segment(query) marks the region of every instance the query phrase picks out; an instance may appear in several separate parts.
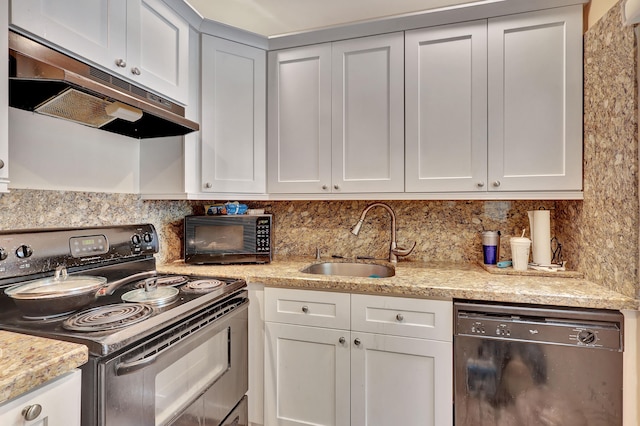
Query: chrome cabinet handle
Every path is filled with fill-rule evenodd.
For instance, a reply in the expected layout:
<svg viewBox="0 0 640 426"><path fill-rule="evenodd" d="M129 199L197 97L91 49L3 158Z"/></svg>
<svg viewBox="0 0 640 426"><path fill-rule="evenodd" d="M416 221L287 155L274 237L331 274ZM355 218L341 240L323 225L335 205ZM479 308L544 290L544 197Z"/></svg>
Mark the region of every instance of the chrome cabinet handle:
<svg viewBox="0 0 640 426"><path fill-rule="evenodd" d="M404 319L403 315L399 313L396 316L396 320L399 322L403 321Z"/></svg>
<svg viewBox="0 0 640 426"><path fill-rule="evenodd" d="M334 189L338 190L340 188L339 185L335 184L337 185L332 186L334 187Z"/></svg>
<svg viewBox="0 0 640 426"><path fill-rule="evenodd" d="M322 185L322 189L325 190L329 189L328 188L328 186L326 185Z"/></svg>
<svg viewBox="0 0 640 426"><path fill-rule="evenodd" d="M477 183L477 187L481 188L484 187L485 183L486 182L481 181Z"/></svg>
<svg viewBox="0 0 640 426"><path fill-rule="evenodd" d="M33 404L26 407L22 410L21 414L25 420L30 421L34 420L41 414L42 410L42 406L39 404Z"/></svg>
<svg viewBox="0 0 640 426"><path fill-rule="evenodd" d="M135 75L139 76L141 73L140 69L136 67L134 67L131 69L131 73Z"/></svg>
<svg viewBox="0 0 640 426"><path fill-rule="evenodd" d="M115 60L115 64L119 67L123 68L126 67L126 61L124 59L120 58L119 58Z"/></svg>
<svg viewBox="0 0 640 426"><path fill-rule="evenodd" d="M4 168L5 164L3 160L0 159L0 169Z"/></svg>
<svg viewBox="0 0 640 426"><path fill-rule="evenodd" d="M307 314L309 310L308 305L307 307L306 305L302 307L302 312L306 314L306 312Z"/></svg>
<svg viewBox="0 0 640 426"><path fill-rule="evenodd" d="M340 337L339 339L339 343L342 344L343 344L347 341L346 340L344 337Z"/></svg>
<svg viewBox="0 0 640 426"><path fill-rule="evenodd" d="M208 189L212 188L212 184L209 182L205 183L204 187Z"/></svg>
<svg viewBox="0 0 640 426"><path fill-rule="evenodd" d="M354 340L354 344L357 346L360 346L361 342L359 338L357 338Z"/></svg>
<svg viewBox="0 0 640 426"><path fill-rule="evenodd" d="M492 185L495 187L499 187L501 184L502 183L498 180L494 181Z"/></svg>

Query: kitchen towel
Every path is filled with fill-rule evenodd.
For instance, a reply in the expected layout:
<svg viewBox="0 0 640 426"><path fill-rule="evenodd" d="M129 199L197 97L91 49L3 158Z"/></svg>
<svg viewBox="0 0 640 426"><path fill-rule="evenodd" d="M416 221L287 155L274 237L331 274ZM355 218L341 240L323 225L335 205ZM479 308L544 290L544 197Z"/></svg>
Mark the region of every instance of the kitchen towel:
<svg viewBox="0 0 640 426"><path fill-rule="evenodd" d="M532 211L528 211L530 227L530 232L532 243L532 250L533 262L539 265L547 266L551 266L550 231L550 210L534 210Z"/></svg>

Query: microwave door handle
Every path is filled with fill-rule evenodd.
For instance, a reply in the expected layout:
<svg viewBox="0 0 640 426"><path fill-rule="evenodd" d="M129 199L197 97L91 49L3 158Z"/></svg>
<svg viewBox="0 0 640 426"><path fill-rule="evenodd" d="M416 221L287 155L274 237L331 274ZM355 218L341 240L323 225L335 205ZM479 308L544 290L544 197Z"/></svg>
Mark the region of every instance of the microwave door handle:
<svg viewBox="0 0 640 426"><path fill-rule="evenodd" d="M125 362L117 364L115 368L115 372L117 376L121 376L132 373L141 369L156 362L158 356L154 355L149 357L130 362Z"/></svg>

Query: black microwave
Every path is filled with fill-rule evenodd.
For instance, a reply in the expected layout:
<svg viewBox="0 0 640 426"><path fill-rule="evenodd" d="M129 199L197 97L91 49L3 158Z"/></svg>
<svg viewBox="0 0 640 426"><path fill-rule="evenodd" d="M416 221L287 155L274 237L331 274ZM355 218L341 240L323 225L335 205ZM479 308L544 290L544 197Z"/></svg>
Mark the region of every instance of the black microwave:
<svg viewBox="0 0 640 426"><path fill-rule="evenodd" d="M193 215L184 217L184 257L185 263L196 264L224 264L247 263L269 263L272 258L272 215L225 215L211 216Z"/></svg>

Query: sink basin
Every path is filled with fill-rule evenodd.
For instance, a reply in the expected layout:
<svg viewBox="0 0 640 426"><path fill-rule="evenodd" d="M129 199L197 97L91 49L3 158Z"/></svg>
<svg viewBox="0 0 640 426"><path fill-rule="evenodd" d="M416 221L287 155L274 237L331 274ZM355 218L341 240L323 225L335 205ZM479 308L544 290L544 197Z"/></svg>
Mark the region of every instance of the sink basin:
<svg viewBox="0 0 640 426"><path fill-rule="evenodd" d="M335 275L357 277L363 277L380 278L391 277L395 275L395 269L389 266L377 264L350 262L322 262L324 263L313 264L304 268L301 272L310 274L329 275Z"/></svg>

